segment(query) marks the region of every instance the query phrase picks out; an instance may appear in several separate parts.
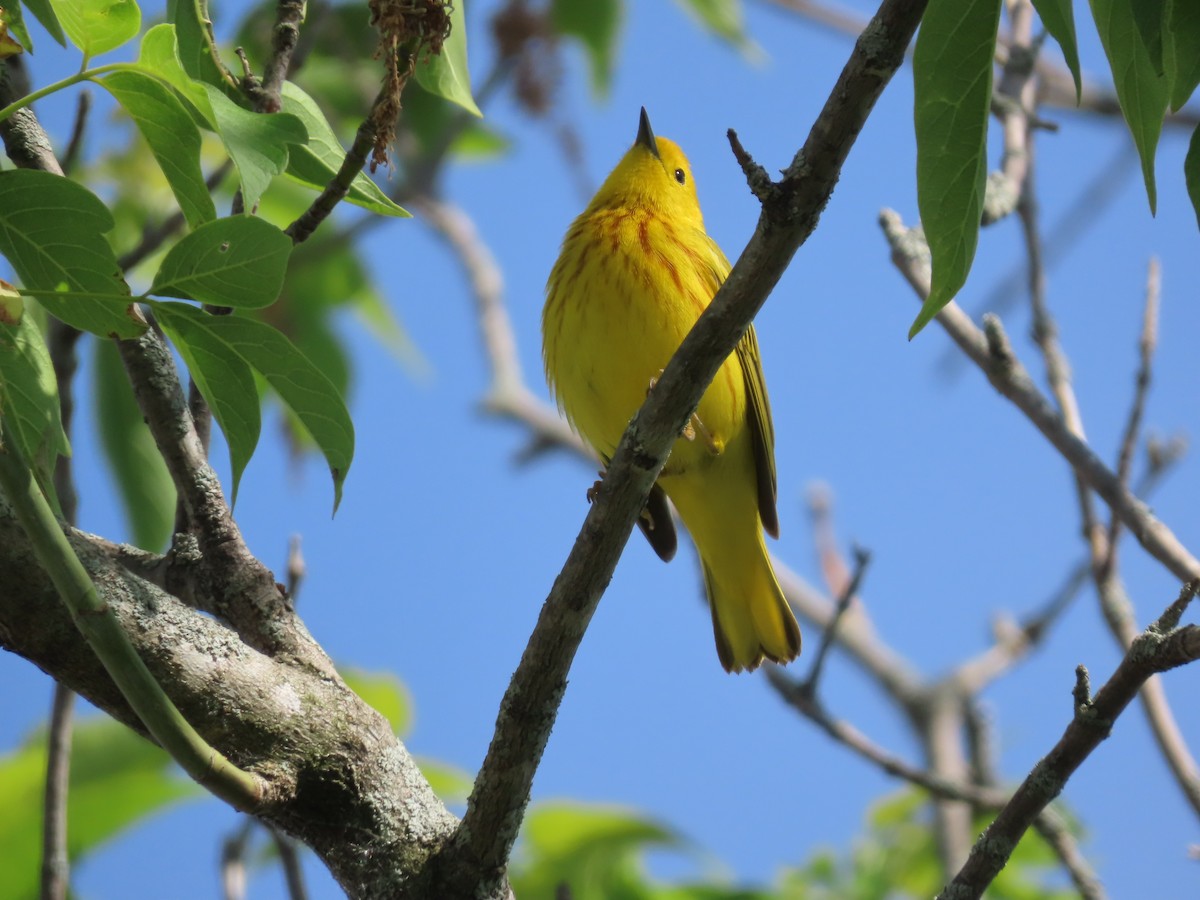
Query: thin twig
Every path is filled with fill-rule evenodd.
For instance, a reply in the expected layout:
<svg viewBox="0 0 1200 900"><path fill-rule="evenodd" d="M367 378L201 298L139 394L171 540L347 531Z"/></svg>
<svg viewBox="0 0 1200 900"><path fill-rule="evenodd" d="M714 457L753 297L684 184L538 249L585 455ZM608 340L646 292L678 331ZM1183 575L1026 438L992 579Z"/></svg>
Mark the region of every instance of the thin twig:
<svg viewBox="0 0 1200 900"><path fill-rule="evenodd" d="M1046 805L1061 793L1070 777L1110 732L1121 713L1134 698L1147 677L1200 659L1200 626L1191 625L1176 629L1162 628L1171 622L1167 616L1195 592L1198 582L1188 582L1180 596L1156 626L1140 635L1113 674L1087 705L1077 710L1056 746L1037 763L1010 800L976 842L968 860L949 885L938 895L940 900L963 900L979 898L1006 863L1023 835Z"/></svg>
<svg viewBox="0 0 1200 900"><path fill-rule="evenodd" d="M1142 328L1139 343L1139 364L1135 378L1134 394L1120 446L1116 473L1122 483L1128 483L1134 452L1144 415L1145 406L1152 375L1152 364L1157 344L1161 279L1161 268L1157 258L1152 256L1148 265ZM1112 569L1116 555L1121 522L1114 516L1109 521L1107 541L1107 555L1102 566L1105 571Z"/></svg>
<svg viewBox="0 0 1200 900"><path fill-rule="evenodd" d="M282 108L281 88L288 75L292 55L298 42L306 5L305 0L278 0L276 19L272 35L272 54L265 69L260 89L262 99L257 102L260 111L268 113L277 112Z"/></svg>
<svg viewBox="0 0 1200 900"><path fill-rule="evenodd" d="M307 894L299 850L299 846L296 841L272 825L266 825L267 829L275 844L284 874L290 900L307 900Z"/></svg>
<svg viewBox="0 0 1200 900"><path fill-rule="evenodd" d="M997 340L1008 341L997 318L985 316L985 326L992 339L975 325L956 303L950 302L936 319L956 343L983 372L994 387L1022 411L1055 448L1081 475L1087 484L1100 495L1147 551L1183 582L1200 576L1200 563L1165 524L1156 518L1145 504L1130 491L1089 447L1066 427L1062 418L1037 388L1014 354L994 352ZM880 216L880 223L892 247L894 261L922 298L929 295L928 247L903 225L898 214L886 209Z"/></svg>
<svg viewBox="0 0 1200 900"><path fill-rule="evenodd" d="M242 823L235 832L224 841L221 854L220 873L223 900L244 900L246 893L247 874L246 859L249 842L257 822L253 817L245 816Z"/></svg>
<svg viewBox="0 0 1200 900"><path fill-rule="evenodd" d="M47 765L43 807L42 850L40 900L65 900L69 890L70 864L67 848L67 814L69 791L70 758L75 693L63 684L55 682L48 734Z"/></svg>
<svg viewBox="0 0 1200 900"><path fill-rule="evenodd" d="M293 534L289 540L286 568L286 585L287 595L294 608L298 599L298 594L307 572L306 563L302 551L302 540L300 534Z"/></svg>
<svg viewBox="0 0 1200 900"><path fill-rule="evenodd" d="M76 112L68 145L62 159L62 167L65 173L69 174L75 167L82 149L91 105L92 96L90 90L84 89L79 92L76 107Z"/></svg>
<svg viewBox="0 0 1200 900"><path fill-rule="evenodd" d="M853 549L854 563L853 573L838 599L833 617L826 628L822 630L820 642L814 658L810 672L801 685L801 689L808 692L812 696L816 695L825 660L830 648L836 639L838 627L857 592L871 559L870 551L855 545Z"/></svg>
<svg viewBox="0 0 1200 900"><path fill-rule="evenodd" d="M491 371L491 383L481 404L488 413L523 423L531 433L531 442L540 452L553 447L562 447L579 452L589 459L593 458L580 439L553 407L537 398L528 387L521 369L512 325L504 301L504 286L501 271L493 255L466 213L454 205L426 194L415 194L410 202L423 219L452 249L467 275L475 300L481 336ZM523 462L531 458L527 451L522 458Z"/></svg>

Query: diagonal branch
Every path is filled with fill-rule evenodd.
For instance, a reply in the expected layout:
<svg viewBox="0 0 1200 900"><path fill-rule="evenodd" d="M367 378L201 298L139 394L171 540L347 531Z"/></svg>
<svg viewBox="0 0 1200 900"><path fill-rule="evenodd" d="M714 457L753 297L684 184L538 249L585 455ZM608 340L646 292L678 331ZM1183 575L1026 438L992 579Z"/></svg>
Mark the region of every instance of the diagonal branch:
<svg viewBox="0 0 1200 900"><path fill-rule="evenodd" d="M1200 581L1190 581L1164 615L1137 638L1111 677L1092 699L1080 697L1075 714L1058 743L1033 769L998 816L979 837L965 865L939 895L939 900L966 900L980 897L1006 863L1023 835L1046 805L1060 794L1069 778L1101 742L1108 737L1118 717L1150 676L1200 659L1200 626L1175 627L1182 609L1200 586Z"/></svg>
<svg viewBox="0 0 1200 900"><path fill-rule="evenodd" d="M899 65L925 8L925 0L884 0L870 26L864 31L806 141L766 201L754 235L716 297L684 341L622 439L577 540L544 605L528 645L500 707L495 733L472 793L464 819L442 863L458 894L488 897L503 894L503 869L519 827L534 775L566 687L566 677L577 648L666 455L720 364L727 358L798 249L814 229L838 179L843 162L880 94Z"/></svg>
<svg viewBox="0 0 1200 900"><path fill-rule="evenodd" d="M1147 551L1183 582L1200 577L1200 563L1165 524L1154 516L1147 505L1131 492L1082 439L1070 432L1063 419L1039 390L1012 351L998 319L985 315L985 330L979 329L955 302L951 302L936 319L964 352L984 373L992 385L1022 411L1094 491L1100 495ZM922 239L904 227L898 213L886 209L880 216L880 223L891 246L894 261L921 298L928 295L930 270L927 247Z"/></svg>

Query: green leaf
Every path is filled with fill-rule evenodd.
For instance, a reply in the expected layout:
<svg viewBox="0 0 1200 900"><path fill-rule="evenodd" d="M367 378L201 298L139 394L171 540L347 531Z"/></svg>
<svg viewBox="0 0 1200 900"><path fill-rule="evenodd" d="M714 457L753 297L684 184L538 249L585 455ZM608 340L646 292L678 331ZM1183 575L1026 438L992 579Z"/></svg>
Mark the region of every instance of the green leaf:
<svg viewBox="0 0 1200 900"><path fill-rule="evenodd" d="M49 0L67 36L76 47L90 59L108 52L126 43L139 33L141 22L140 10L134 0Z"/></svg>
<svg viewBox="0 0 1200 900"><path fill-rule="evenodd" d="M1196 214L1198 227L1200 227L1200 125L1192 133L1184 163L1185 182L1188 194Z"/></svg>
<svg viewBox="0 0 1200 900"><path fill-rule="evenodd" d="M255 216L239 215L223 218L203 225L183 238L170 249L163 261L148 293L156 295L188 299L217 306L248 309L265 307L275 302L282 286L293 245L291 239L275 226Z"/></svg>
<svg viewBox="0 0 1200 900"><path fill-rule="evenodd" d="M1162 31L1166 16L1167 0L1126 0L1130 6L1138 33L1154 71L1160 76L1164 74L1163 57L1163 38Z"/></svg>
<svg viewBox="0 0 1200 900"><path fill-rule="evenodd" d="M215 119L204 85L187 74L183 67L179 57L175 26L165 23L154 26L144 36L140 46L138 64L171 85L187 102L190 107L189 112L198 125L211 128L215 126Z"/></svg>
<svg viewBox="0 0 1200 900"><path fill-rule="evenodd" d="M30 462L39 483L48 496L53 496L53 472L58 456L70 456L70 445L62 427L57 382L45 340L31 315L21 315L18 322L0 321L0 415L11 425L24 458ZM5 282L0 281L0 295L18 296Z"/></svg>
<svg viewBox="0 0 1200 900"><path fill-rule="evenodd" d="M706 29L743 52L756 53L758 48L749 38L745 31L741 0L678 0L676 1Z"/></svg>
<svg viewBox="0 0 1200 900"><path fill-rule="evenodd" d="M330 467L335 493L334 511L340 502L344 480L352 460L354 440L353 425L343 399L328 377L318 369L280 332L269 325L237 315L212 316L186 304L153 301L152 305L159 317L188 317L196 327L206 329L223 342L262 376L303 425L325 457Z"/></svg>
<svg viewBox="0 0 1200 900"><path fill-rule="evenodd" d="M34 50L33 41L24 22L21 4L17 2L0 8L0 55L14 49L11 44L14 38L25 51L32 54Z"/></svg>
<svg viewBox="0 0 1200 900"><path fill-rule="evenodd" d="M578 39L587 51L590 67L593 92L602 96L607 93L611 84L623 9L621 0L552 0L550 7L551 22L559 33Z"/></svg>
<svg viewBox="0 0 1200 900"><path fill-rule="evenodd" d="M1164 45L1164 64L1169 84L1170 109L1175 113L1186 103L1200 83L1200 4L1178 0L1170 4L1168 11L1168 23L1163 35Z"/></svg>
<svg viewBox="0 0 1200 900"><path fill-rule="evenodd" d="M1156 211L1156 192L1154 166L1156 149L1168 100L1166 79L1158 74L1139 35L1129 0L1090 0L1093 16L1112 71L1114 84L1122 111L1139 152L1149 204L1152 214Z"/></svg>
<svg viewBox="0 0 1200 900"><path fill-rule="evenodd" d="M307 132L307 143L295 145L290 151L286 173L296 180L318 190L323 190L340 169L346 153L316 102L300 88L289 81L282 85L282 109L301 121ZM363 172L359 172L352 181L346 200L378 214L399 217L410 217L409 213L396 204Z"/></svg>
<svg viewBox="0 0 1200 900"><path fill-rule="evenodd" d="M451 30L443 45L439 54L431 54L417 62L414 74L419 84L427 90L456 104L476 116L483 116L471 94L467 54L465 19L463 8L464 3L460 1L453 4L450 12Z"/></svg>
<svg viewBox="0 0 1200 900"><path fill-rule="evenodd" d="M465 161L488 161L508 152L512 146L509 138L484 125L468 127L459 132L451 144L449 152Z"/></svg>
<svg viewBox="0 0 1200 900"><path fill-rule="evenodd" d="M201 137L195 122L173 90L151 75L130 69L113 73L99 80L130 115L150 147L171 188L190 227L194 229L216 218L217 214L200 165Z"/></svg>
<svg viewBox="0 0 1200 900"><path fill-rule="evenodd" d="M66 47L66 37L50 0L19 0L19 4L28 9L51 36L60 46ZM26 46L32 53L32 43Z"/></svg>
<svg viewBox="0 0 1200 900"><path fill-rule="evenodd" d="M113 227L112 215L102 202L87 189L66 178L35 170L19 169L0 172L0 249L29 291L68 292L75 296L57 298L40 295L37 301L59 319L78 328L104 336L134 337L146 328L135 315L128 299L129 292L112 250L103 235Z"/></svg>
<svg viewBox="0 0 1200 900"><path fill-rule="evenodd" d="M178 43L178 57L185 73L197 81L222 87L229 87L228 76L219 63L210 20L205 17L201 0L167 0L167 21L174 25Z"/></svg>
<svg viewBox="0 0 1200 900"><path fill-rule="evenodd" d="M68 852L74 865L122 832L185 799L204 795L200 787L177 775L168 754L115 721L101 715L78 719L73 730L67 816L68 828ZM42 808L46 761L46 739L44 731L0 759L0 805L6 812L0 819L0 847L4 847L4 872L3 891L5 897L36 897L39 874Z"/></svg>
<svg viewBox="0 0 1200 900"><path fill-rule="evenodd" d="M1075 83L1077 105L1080 100L1082 87L1077 40L1071 0L1033 0L1033 4L1046 29L1060 46L1066 63Z"/></svg>
<svg viewBox="0 0 1200 900"><path fill-rule="evenodd" d="M209 330L198 326L192 318L175 314L177 303L158 307L158 321L181 355L196 386L206 400L226 439L230 455L232 482L230 491L231 505L235 504L242 475L257 445L261 430L260 398L252 370L242 357Z"/></svg>
<svg viewBox="0 0 1200 900"><path fill-rule="evenodd" d="M413 719L413 705L411 697L403 682L394 674L386 671L372 672L352 667L339 668L339 673L348 686L363 700L387 719L395 734L403 736L411 730Z"/></svg>
<svg viewBox="0 0 1200 900"><path fill-rule="evenodd" d="M259 114L239 107L217 88L206 84L205 88L212 110L217 131L239 172L245 208L252 212L273 176L282 173L288 165L289 145L303 145L307 139L305 127L299 119L287 113Z"/></svg>
<svg viewBox="0 0 1200 900"><path fill-rule="evenodd" d="M115 344L104 340L96 342L93 358L93 389L94 417L104 455L113 474L129 527L131 542L150 552L160 552L165 546L173 530L176 502L176 494L173 482L138 406Z"/></svg>
<svg viewBox="0 0 1200 900"><path fill-rule="evenodd" d="M917 37L913 58L918 204L932 259L932 289L908 335L911 340L964 286L976 252L986 181L986 135L992 92L993 60L1001 6L999 0L930 0Z"/></svg>

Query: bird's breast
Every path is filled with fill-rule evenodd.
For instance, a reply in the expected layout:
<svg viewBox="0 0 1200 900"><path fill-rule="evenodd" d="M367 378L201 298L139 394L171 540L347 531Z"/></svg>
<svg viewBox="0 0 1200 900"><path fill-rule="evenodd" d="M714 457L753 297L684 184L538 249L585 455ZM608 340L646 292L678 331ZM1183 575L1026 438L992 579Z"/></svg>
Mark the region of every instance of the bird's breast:
<svg viewBox="0 0 1200 900"><path fill-rule="evenodd" d="M581 216L571 227L549 281L543 321L545 364L562 408L581 434L602 454L611 456L631 417L645 400L647 392L720 285L704 256L704 233L692 235L655 215L635 210L607 210ZM706 393L698 411L706 430L721 445L744 423L744 387L737 359L729 356ZM676 445L675 455L710 452L693 441Z"/></svg>

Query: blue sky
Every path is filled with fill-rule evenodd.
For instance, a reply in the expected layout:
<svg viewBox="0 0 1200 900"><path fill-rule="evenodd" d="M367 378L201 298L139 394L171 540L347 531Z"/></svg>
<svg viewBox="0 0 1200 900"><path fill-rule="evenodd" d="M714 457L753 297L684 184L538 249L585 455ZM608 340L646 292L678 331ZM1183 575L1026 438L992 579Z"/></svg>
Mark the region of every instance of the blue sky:
<svg viewBox="0 0 1200 900"><path fill-rule="evenodd" d="M883 206L916 221L911 73L904 69L888 89L853 151L828 210L756 321L776 424L782 539L770 549L803 577L820 583L803 494L817 480L834 492L839 537L874 552L863 596L882 639L931 676L986 648L993 616L1037 609L1083 550L1070 471L1028 422L971 368L943 366L949 343L937 325L906 341L918 304L892 265L875 219ZM329 520L331 489L319 461L291 464L271 422L241 488L237 513L252 550L281 571L289 534L302 533L308 572L301 603L308 627L338 662L397 672L413 693L417 716L409 747L474 773L486 749L499 700L546 594L583 520L592 469L561 454L515 466L526 435L480 413L488 378L469 288L455 260L419 221L392 221L370 232L363 249L382 288L431 367L425 378L404 370L352 319L343 323L356 365L353 399L358 445L340 513ZM727 676L718 664L694 560L687 550L666 567L634 536L586 636L534 789L535 799L567 798L629 805L669 822L724 864L730 877L761 883L822 846L848 847L873 800L901 785L850 755L782 706L761 676ZM769 171L789 163L849 53L851 43L763 2L747 5L748 31L764 52L753 64L697 27L675 2L628 3L613 91L600 103L589 92L583 57L569 50L561 106L581 137L587 178L597 185L635 137L639 107L646 105L657 133L677 140L690 157L710 232L734 259L750 236L758 211L723 136L730 126ZM1186 134L1168 130L1158 154L1159 211L1151 218L1135 163L1120 177L1112 203L1091 210L1088 230L1049 272L1049 300L1070 358L1088 437L1105 459L1114 458L1131 393L1147 261L1155 253L1163 264L1162 327L1147 425L1162 434L1195 431L1200 408L1197 224L1181 183ZM505 159L448 170L444 195L467 210L500 264L525 378L542 396L539 325L544 283L568 223L585 203L548 127L526 120L504 96L487 109L490 121L514 141ZM1199 879L1186 851L1200 833L1156 752L1140 711L1132 707L1065 792L1065 802L1088 827L1084 848L1113 896L1194 897ZM1017 780L1056 742L1069 718L1074 666L1085 662L1099 684L1120 659L1086 590L1037 654L988 690L1004 779ZM77 887L82 897L214 896L219 843L237 819L215 801L194 802L128 834L79 869ZM1118 124L1049 109L1060 130L1039 138L1038 180L1045 232L1128 141ZM822 683L828 708L908 760L920 758L898 715L836 651ZM44 717L52 690L48 678L20 659L1 655L0 747L10 746ZM126 534L116 501L105 485L86 403L75 438L82 527L117 539ZM959 300L972 312L1024 260L1018 223L1008 220L982 233L975 270ZM1156 512L1194 552L1200 545L1200 465L1187 458L1152 501ZM1172 577L1127 540L1122 571L1141 624L1154 617L1178 592ZM1200 708L1183 700L1197 673L1168 675L1167 689L1184 734L1200 747ZM1003 315L1018 354L1041 380L1023 295ZM467 11L474 74L489 67L487 17L498 4L479 1ZM1102 81L1107 67L1080 6L1084 69ZM65 141L71 98L39 108L57 141ZM37 82L49 81L70 63L50 52L33 61ZM336 896L334 885L313 865L313 896ZM274 874L253 885L252 896L282 896Z"/></svg>

